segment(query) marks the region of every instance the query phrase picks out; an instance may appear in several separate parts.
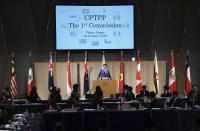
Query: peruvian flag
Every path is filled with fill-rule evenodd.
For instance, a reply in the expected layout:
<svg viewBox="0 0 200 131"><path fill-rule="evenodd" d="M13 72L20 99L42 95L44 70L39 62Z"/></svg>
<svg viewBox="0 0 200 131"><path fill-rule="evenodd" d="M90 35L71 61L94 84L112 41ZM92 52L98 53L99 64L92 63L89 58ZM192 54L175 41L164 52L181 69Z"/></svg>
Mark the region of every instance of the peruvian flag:
<svg viewBox="0 0 200 131"><path fill-rule="evenodd" d="M169 79L169 88L171 93L175 91L176 91L176 77L175 72L174 57L173 51L172 49L171 54L170 66Z"/></svg>
<svg viewBox="0 0 200 131"><path fill-rule="evenodd" d="M32 64L31 57L31 52L29 53L30 55L30 62L29 67L28 80L28 96L30 96L30 92L31 92L33 85L34 87L33 74Z"/></svg>
<svg viewBox="0 0 200 131"><path fill-rule="evenodd" d="M139 94L142 89L142 84L141 77L141 73L140 60L139 52L138 50L137 57L137 66L136 79L136 94Z"/></svg>
<svg viewBox="0 0 200 131"><path fill-rule="evenodd" d="M119 94L123 94L123 60L122 59L123 53L121 50L121 56L120 67L120 71L119 84Z"/></svg>
<svg viewBox="0 0 200 131"><path fill-rule="evenodd" d="M189 57L189 51L187 51L186 64L185 78L185 93L187 97L188 95L188 94L191 90L191 83L190 70Z"/></svg>
<svg viewBox="0 0 200 131"><path fill-rule="evenodd" d="M71 78L70 65L70 53L68 50L68 60L67 73L67 96L70 97L71 95L72 88L71 83Z"/></svg>

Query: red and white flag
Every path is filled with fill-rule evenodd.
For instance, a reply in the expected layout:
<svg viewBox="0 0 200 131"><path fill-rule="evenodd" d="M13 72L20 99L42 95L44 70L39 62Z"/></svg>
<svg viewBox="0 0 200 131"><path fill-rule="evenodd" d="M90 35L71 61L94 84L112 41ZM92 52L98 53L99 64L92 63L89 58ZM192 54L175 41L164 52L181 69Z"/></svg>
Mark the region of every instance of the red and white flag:
<svg viewBox="0 0 200 131"><path fill-rule="evenodd" d="M142 84L141 77L141 73L140 60L139 52L138 50L137 57L137 65L136 78L136 94L139 94L142 89Z"/></svg>
<svg viewBox="0 0 200 131"><path fill-rule="evenodd" d="M32 63L31 56L31 52L30 54L30 63L29 67L28 80L28 96L30 96L30 92L31 92L33 85L34 87L33 74Z"/></svg>
<svg viewBox="0 0 200 131"><path fill-rule="evenodd" d="M170 57L171 55L170 65L169 80L169 88L171 93L174 93L172 92L176 91L176 77L175 72L174 57L173 51L172 49L171 53Z"/></svg>
<svg viewBox="0 0 200 131"><path fill-rule="evenodd" d="M123 53L121 50L121 57L120 66L120 70L119 83L119 94L123 94L123 83L124 85L123 80L123 61L122 56L123 58Z"/></svg>
<svg viewBox="0 0 200 131"><path fill-rule="evenodd" d="M186 64L185 78L185 88L184 86L185 90L185 95L188 96L188 94L191 90L191 81L190 70L189 57L189 51L187 51Z"/></svg>
<svg viewBox="0 0 200 131"><path fill-rule="evenodd" d="M67 96L70 97L71 95L72 90L71 79L70 65L70 53L68 50L68 60L67 73Z"/></svg>
<svg viewBox="0 0 200 131"><path fill-rule="evenodd" d="M15 64L15 59L13 54L12 52L11 65L11 93L13 100L14 98L17 94L17 86L16 77Z"/></svg>

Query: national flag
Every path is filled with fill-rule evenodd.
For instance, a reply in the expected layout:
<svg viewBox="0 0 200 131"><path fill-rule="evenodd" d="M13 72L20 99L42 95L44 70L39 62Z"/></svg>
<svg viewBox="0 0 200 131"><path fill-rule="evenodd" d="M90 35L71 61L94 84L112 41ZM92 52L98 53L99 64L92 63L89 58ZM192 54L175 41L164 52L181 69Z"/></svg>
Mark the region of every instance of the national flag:
<svg viewBox="0 0 200 131"><path fill-rule="evenodd" d="M121 50L121 55L120 66L120 70L119 83L119 94L123 94L123 83L124 85L123 80L123 61L122 56L123 58L123 53Z"/></svg>
<svg viewBox="0 0 200 131"><path fill-rule="evenodd" d="M154 64L154 68L153 81L153 90L157 95L159 91L159 80L158 69L158 65L156 52L155 50Z"/></svg>
<svg viewBox="0 0 200 131"><path fill-rule="evenodd" d="M176 77L175 72L174 57L173 51L172 49L171 54L170 66L169 79L169 88L171 93L175 91L176 91Z"/></svg>
<svg viewBox="0 0 200 131"><path fill-rule="evenodd" d="M189 51L187 51L186 64L185 78L185 93L187 97L188 95L188 94L191 90L191 82L190 69L189 56Z"/></svg>
<svg viewBox="0 0 200 131"><path fill-rule="evenodd" d="M70 53L68 50L68 60L67 73L67 96L70 97L71 95L72 87L71 82L71 78L70 65Z"/></svg>
<svg viewBox="0 0 200 131"><path fill-rule="evenodd" d="M102 69L104 64L105 64L105 59L104 52L103 50L102 61Z"/></svg>
<svg viewBox="0 0 200 131"><path fill-rule="evenodd" d="M87 61L87 51L85 51L85 63L84 67L85 71L84 78L84 94L86 94L89 90L88 76L88 72Z"/></svg>
<svg viewBox="0 0 200 131"><path fill-rule="evenodd" d="M15 58L13 54L12 52L11 65L11 93L13 100L14 98L17 94L17 86L16 77L15 64Z"/></svg>
<svg viewBox="0 0 200 131"><path fill-rule="evenodd" d="M32 63L31 56L31 52L30 54L30 60L29 67L28 80L28 96L30 96L30 92L31 92L33 85L34 87L33 74Z"/></svg>
<svg viewBox="0 0 200 131"><path fill-rule="evenodd" d="M141 77L141 73L140 60L139 52L138 50L137 57L137 66L136 79L136 94L139 94L142 89L142 84Z"/></svg>
<svg viewBox="0 0 200 131"><path fill-rule="evenodd" d="M53 69L52 56L50 51L49 63L49 67L48 76L48 88L50 92L51 92L54 86L53 73Z"/></svg>

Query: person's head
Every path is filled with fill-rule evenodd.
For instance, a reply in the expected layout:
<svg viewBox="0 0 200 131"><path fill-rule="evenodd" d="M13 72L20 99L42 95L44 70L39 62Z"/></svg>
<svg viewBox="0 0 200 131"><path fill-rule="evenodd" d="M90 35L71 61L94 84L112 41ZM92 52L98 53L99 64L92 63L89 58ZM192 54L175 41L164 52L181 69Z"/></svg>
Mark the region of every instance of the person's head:
<svg viewBox="0 0 200 131"><path fill-rule="evenodd" d="M8 85L6 88L5 86L5 91L8 92L10 92L10 87Z"/></svg>
<svg viewBox="0 0 200 131"><path fill-rule="evenodd" d="M78 84L74 84L73 86L73 90L74 92L78 92L79 89L79 85Z"/></svg>
<svg viewBox="0 0 200 131"><path fill-rule="evenodd" d="M103 68L106 69L107 69L107 64L103 64Z"/></svg>
<svg viewBox="0 0 200 131"><path fill-rule="evenodd" d="M174 98L178 97L178 92L177 91L173 91L172 96L172 98Z"/></svg>
<svg viewBox="0 0 200 131"><path fill-rule="evenodd" d="M57 92L60 93L60 88L57 88Z"/></svg>
<svg viewBox="0 0 200 131"><path fill-rule="evenodd" d="M32 87L32 91L35 92L37 91L37 89L34 85L34 87Z"/></svg>
<svg viewBox="0 0 200 131"><path fill-rule="evenodd" d="M152 101L152 99L156 98L156 95L154 91L152 91L149 93L149 97Z"/></svg>
<svg viewBox="0 0 200 131"><path fill-rule="evenodd" d="M192 87L192 89L195 93L196 92L199 90L198 85L194 84Z"/></svg>
<svg viewBox="0 0 200 131"><path fill-rule="evenodd" d="M96 92L97 92L101 91L101 87L100 86L96 86Z"/></svg>
<svg viewBox="0 0 200 131"><path fill-rule="evenodd" d="M133 88L130 86L127 87L127 92L130 93L132 93Z"/></svg>
<svg viewBox="0 0 200 131"><path fill-rule="evenodd" d="M164 88L165 93L167 91L169 91L169 86L165 85Z"/></svg>
<svg viewBox="0 0 200 131"><path fill-rule="evenodd" d="M142 88L142 90L146 90L146 85L143 85Z"/></svg>

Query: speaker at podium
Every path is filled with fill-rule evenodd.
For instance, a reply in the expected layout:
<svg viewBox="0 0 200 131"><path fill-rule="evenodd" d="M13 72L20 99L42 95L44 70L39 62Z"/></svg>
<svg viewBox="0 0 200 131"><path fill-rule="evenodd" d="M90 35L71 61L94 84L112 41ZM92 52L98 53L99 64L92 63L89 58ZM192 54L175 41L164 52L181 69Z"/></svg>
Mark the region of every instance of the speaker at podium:
<svg viewBox="0 0 200 131"><path fill-rule="evenodd" d="M92 83L92 88L91 92L94 93L96 90L96 86L100 86L103 92L104 99L105 98L110 98L111 94L116 95L114 94L118 93L118 80L93 80Z"/></svg>

